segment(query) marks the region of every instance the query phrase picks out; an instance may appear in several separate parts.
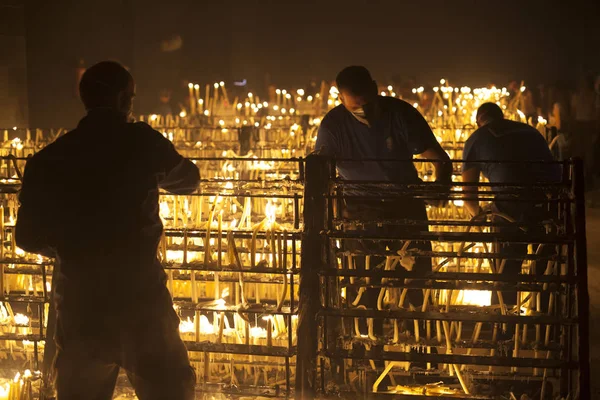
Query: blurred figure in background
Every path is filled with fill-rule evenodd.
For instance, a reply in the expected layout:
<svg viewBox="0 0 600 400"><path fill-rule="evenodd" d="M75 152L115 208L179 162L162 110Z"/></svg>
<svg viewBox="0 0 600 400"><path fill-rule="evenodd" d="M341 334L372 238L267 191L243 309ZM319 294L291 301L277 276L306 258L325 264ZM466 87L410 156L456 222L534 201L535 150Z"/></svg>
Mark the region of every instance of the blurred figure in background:
<svg viewBox="0 0 600 400"><path fill-rule="evenodd" d="M171 91L167 89L162 89L159 94L159 103L155 111L156 114L164 116L173 114L173 110L171 104Z"/></svg>
<svg viewBox="0 0 600 400"><path fill-rule="evenodd" d="M571 105L573 117L573 155L584 159L586 180L587 189L592 189L594 185L593 173L594 161L594 147L596 144L598 134L597 129L596 100L596 94L594 90L594 82L592 78L588 76L584 76L580 80L577 91L572 95Z"/></svg>

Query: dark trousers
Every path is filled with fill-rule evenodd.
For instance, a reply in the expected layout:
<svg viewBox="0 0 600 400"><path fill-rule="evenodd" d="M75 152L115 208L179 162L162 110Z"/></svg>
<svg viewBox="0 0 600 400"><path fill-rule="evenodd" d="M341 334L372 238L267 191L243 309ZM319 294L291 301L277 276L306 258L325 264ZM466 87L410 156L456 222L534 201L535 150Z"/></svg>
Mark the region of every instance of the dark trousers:
<svg viewBox="0 0 600 400"><path fill-rule="evenodd" d="M98 400L111 400L120 368L124 369L140 400L164 399L189 400L194 399L195 385L195 374L189 362L187 351L179 335L179 318L174 310L169 291L162 285L153 296L143 303L131 304L111 305L86 302L84 298L77 300L67 291L57 304L58 320L55 340L58 348L55 365L57 395L60 400L83 399Z"/></svg>

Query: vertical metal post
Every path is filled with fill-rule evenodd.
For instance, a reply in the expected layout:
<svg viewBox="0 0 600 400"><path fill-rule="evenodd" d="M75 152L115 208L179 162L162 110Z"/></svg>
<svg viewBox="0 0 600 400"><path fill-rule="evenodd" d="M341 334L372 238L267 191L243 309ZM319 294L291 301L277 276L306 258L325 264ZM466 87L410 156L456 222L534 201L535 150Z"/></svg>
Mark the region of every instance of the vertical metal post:
<svg viewBox="0 0 600 400"><path fill-rule="evenodd" d="M586 231L585 208L584 185L584 165L582 159L576 158L574 161L573 190L575 201L574 230L575 236L575 256L577 280L577 313L579 322L578 329L578 343L577 343L579 363L580 367L579 372L579 399L591 399L590 380L590 354L589 331L589 306L590 302L588 288L588 275Z"/></svg>
<svg viewBox="0 0 600 400"><path fill-rule="evenodd" d="M316 379L318 343L317 334L317 313L320 308L320 282L318 273L323 267L325 258L323 240L321 236L321 231L325 226L325 218L327 207L326 195L328 187L328 161L325 157L317 155L310 155L306 158L305 167L304 228L302 239L299 296L299 316L297 334L298 341L296 371L296 399L305 400L314 398L316 394Z"/></svg>

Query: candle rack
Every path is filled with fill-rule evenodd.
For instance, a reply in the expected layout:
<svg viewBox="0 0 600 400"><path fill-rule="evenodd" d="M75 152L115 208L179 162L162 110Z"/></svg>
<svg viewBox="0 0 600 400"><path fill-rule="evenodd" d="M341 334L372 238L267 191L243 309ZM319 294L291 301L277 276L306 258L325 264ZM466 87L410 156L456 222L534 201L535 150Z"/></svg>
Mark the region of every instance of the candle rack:
<svg viewBox="0 0 600 400"><path fill-rule="evenodd" d="M345 398L405 396L460 398L494 398L524 394L546 398L559 394L564 397L589 390L588 311L584 208L581 163L562 163L563 181L555 184L504 185L481 183L479 190L468 193L484 203L501 193L508 202L533 202L548 210L543 220L521 222L495 213L469 220L461 209L465 196L460 190L463 184L455 182L451 190L435 184L396 185L385 182L355 182L342 180L335 172L335 162L358 162L350 160L330 160L312 155L306 159L306 182L305 207L305 237L303 243L302 281L311 283L300 288L301 303L299 337L314 335L318 340L299 343L299 368L309 369L295 381L297 392L310 396L316 392L339 395ZM429 222L411 216L401 219L355 216L350 218L342 214L343 203L394 201L400 206L407 196L432 202L442 200L448 204L441 211L428 205ZM500 273L510 260L519 260L519 274L509 275ZM529 248L527 254L508 254L500 249L507 245ZM508 289L516 292L516 304L505 303L501 297ZM432 270L409 270L424 259ZM423 296L422 304L412 304L410 298L415 291ZM303 316L318 314L318 322ZM414 248L415 243L428 244ZM492 302L492 293L499 299Z"/></svg>

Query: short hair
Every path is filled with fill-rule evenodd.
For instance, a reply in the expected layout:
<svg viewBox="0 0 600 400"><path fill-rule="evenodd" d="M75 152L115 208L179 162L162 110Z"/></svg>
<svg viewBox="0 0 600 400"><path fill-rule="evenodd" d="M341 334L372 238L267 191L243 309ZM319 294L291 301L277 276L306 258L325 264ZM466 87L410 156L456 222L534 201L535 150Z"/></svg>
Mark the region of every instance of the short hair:
<svg viewBox="0 0 600 400"><path fill-rule="evenodd" d="M94 65L86 70L81 79L79 86L79 90L82 101L87 109L110 106L113 104L115 99L121 91L125 90L133 80L132 75L119 63L112 61L104 61Z"/></svg>
<svg viewBox="0 0 600 400"><path fill-rule="evenodd" d="M350 66L343 69L336 77L336 83L338 90L347 90L354 95L361 96L377 93L377 88L373 80L369 71L363 66Z"/></svg>
<svg viewBox="0 0 600 400"><path fill-rule="evenodd" d="M503 110L495 103L488 102L483 104L479 107L477 111L476 118L479 121L487 122L491 122L496 120L500 120L504 118Z"/></svg>

